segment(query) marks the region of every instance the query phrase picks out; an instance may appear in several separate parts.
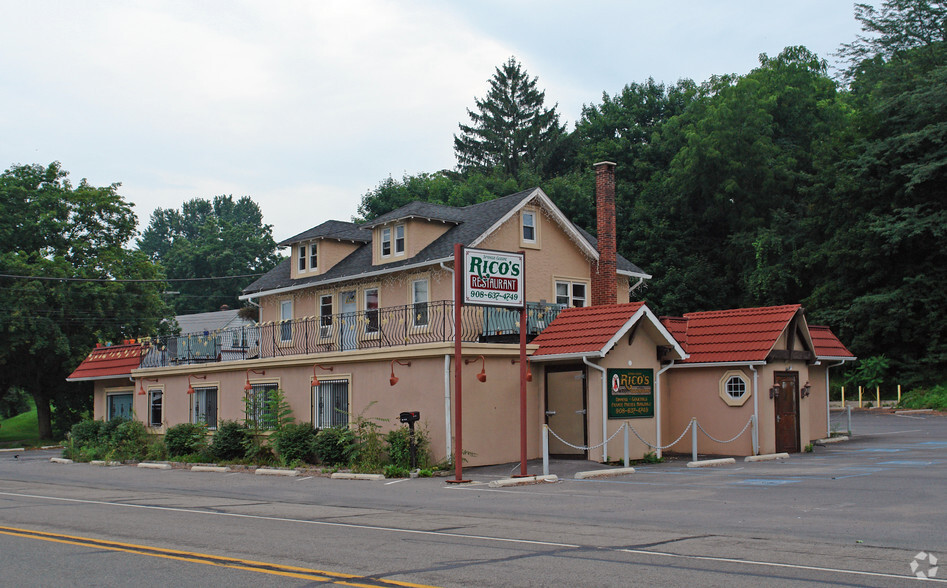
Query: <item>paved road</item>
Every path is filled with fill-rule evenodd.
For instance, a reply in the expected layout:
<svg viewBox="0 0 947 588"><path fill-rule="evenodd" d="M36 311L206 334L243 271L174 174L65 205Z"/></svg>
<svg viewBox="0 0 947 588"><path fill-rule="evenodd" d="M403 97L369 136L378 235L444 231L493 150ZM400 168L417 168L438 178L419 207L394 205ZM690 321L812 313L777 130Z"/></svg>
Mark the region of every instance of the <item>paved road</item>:
<svg viewBox="0 0 947 588"><path fill-rule="evenodd" d="M947 514L943 508L947 478L947 417L855 414L855 439L780 462L742 463L723 468L688 470L682 460L640 467L635 474L606 480L580 481L566 476L589 463L555 462L552 471L563 476L560 483L491 490L485 483L507 474L514 465L468 470L472 485L455 486L438 479L375 482L285 478L49 463L50 451L0 455L0 584L21 586L46 584L75 585L308 585L324 583L510 586L550 585L617 586L658 584L739 586L823 584L881 586L918 584L909 566L919 551L947 558ZM947 567L933 579L947 581ZM917 569L928 571L927 559Z"/></svg>

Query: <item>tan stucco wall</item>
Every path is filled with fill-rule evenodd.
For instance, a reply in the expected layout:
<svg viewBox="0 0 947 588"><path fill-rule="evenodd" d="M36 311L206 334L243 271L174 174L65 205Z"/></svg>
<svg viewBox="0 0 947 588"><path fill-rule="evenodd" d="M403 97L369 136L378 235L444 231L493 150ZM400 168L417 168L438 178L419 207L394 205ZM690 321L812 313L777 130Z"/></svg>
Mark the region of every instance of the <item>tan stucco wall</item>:
<svg viewBox="0 0 947 588"><path fill-rule="evenodd" d="M584 282L586 285L588 304L591 298L589 260L569 238L559 225L537 209L537 221L542 249L525 249L526 281L526 300L531 301L545 300L550 303L555 303L555 279ZM515 214L476 247L507 251L517 251L521 249L520 214Z"/></svg>
<svg viewBox="0 0 947 588"><path fill-rule="evenodd" d="M218 420L242 420L244 416L243 396L247 369L265 370L265 374L250 373L251 383L275 382L279 384L292 408L296 422L313 422L313 397L310 385L314 363L334 367L332 371L316 370L320 380L349 379L350 413L386 420L380 424L383 432L400 426L399 412L417 410L421 412L421 423L430 435L433 457L439 462L447 457L447 409L451 410L450 428L453 432L454 380L453 345L449 343L369 352L359 351L307 357L302 356L138 371L135 376L157 377L164 388L164 418L167 426L189 421L191 399L186 393L189 375L207 375L207 380L191 379L194 386L216 385L218 389ZM519 365L510 362L519 355L516 347L508 345L473 344L465 347L464 357L470 359L485 354L487 382L480 383L476 377L481 368L480 361L463 366L463 445L467 467L520 460ZM541 419L538 378L527 384L528 458L541 457ZM147 417L147 394L133 397L136 418L145 421ZM411 366L393 366L400 381L393 387L389 382L392 359L411 360ZM105 395L97 388L95 404L97 419L105 415ZM445 355L451 356L448 370L450 402L445 399Z"/></svg>

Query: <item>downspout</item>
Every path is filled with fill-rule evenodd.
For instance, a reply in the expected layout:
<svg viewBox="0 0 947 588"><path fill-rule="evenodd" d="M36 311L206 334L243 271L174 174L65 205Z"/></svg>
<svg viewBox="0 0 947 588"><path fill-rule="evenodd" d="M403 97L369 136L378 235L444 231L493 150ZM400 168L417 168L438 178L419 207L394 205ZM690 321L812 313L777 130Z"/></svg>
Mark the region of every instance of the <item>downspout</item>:
<svg viewBox="0 0 947 588"><path fill-rule="evenodd" d="M759 404L758 400L759 396L758 391L758 372L754 366L748 363L748 367L753 373L753 413L754 423L752 439L752 449L754 455L759 455Z"/></svg>
<svg viewBox="0 0 947 588"><path fill-rule="evenodd" d="M598 365L589 362L587 356L583 355L582 358L584 364L600 372L602 385L602 415L603 421L602 425L603 445L603 463L607 462L607 444L606 439L608 438L607 431L607 393L606 370Z"/></svg>
<svg viewBox="0 0 947 588"><path fill-rule="evenodd" d="M660 376L674 365L675 360L671 360L671 362L666 366L658 371L655 378L655 384L656 388L655 393L656 436L656 458L662 458L661 439L662 430L661 425L661 395Z"/></svg>
<svg viewBox="0 0 947 588"><path fill-rule="evenodd" d="M637 282L632 286L629 287L629 300L631 299L631 295L634 291L638 289L644 281L644 278L639 278Z"/></svg>
<svg viewBox="0 0 947 588"><path fill-rule="evenodd" d="M826 404L826 425L827 427L826 438L831 437L831 429L830 425L831 417L830 413L829 390L829 370L833 367L837 367L843 365L845 361L840 361L839 363L826 366L825 375Z"/></svg>
<svg viewBox="0 0 947 588"><path fill-rule="evenodd" d="M445 421L445 436L446 452L445 454L449 459L452 455L452 437L451 422L452 418L451 405L451 373L450 368L451 362L451 358L450 354L444 354L444 399ZM449 267L442 261L439 266L448 273L453 274L453 269ZM452 302L456 295L454 282L451 278L452 292Z"/></svg>

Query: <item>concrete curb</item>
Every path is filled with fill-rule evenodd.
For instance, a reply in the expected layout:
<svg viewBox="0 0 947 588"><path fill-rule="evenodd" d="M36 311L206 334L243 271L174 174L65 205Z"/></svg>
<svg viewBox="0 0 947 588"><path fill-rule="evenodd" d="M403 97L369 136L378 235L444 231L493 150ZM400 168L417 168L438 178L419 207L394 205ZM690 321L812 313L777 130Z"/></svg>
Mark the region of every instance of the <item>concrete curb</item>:
<svg viewBox="0 0 947 588"><path fill-rule="evenodd" d="M837 437L833 437L822 439L817 440L816 443L821 444L827 444L843 442L849 440L849 436L839 436Z"/></svg>
<svg viewBox="0 0 947 588"><path fill-rule="evenodd" d="M137 464L138 468L150 469L169 470L173 468L170 464L154 463L141 463Z"/></svg>
<svg viewBox="0 0 947 588"><path fill-rule="evenodd" d="M895 415L909 414L924 413L932 413L934 409L913 409L909 410L901 410L895 411Z"/></svg>
<svg viewBox="0 0 947 588"><path fill-rule="evenodd" d="M272 475L281 476L294 477L298 476L298 471L294 470L296 469L290 470L279 469L273 468L259 468L255 471L255 475Z"/></svg>
<svg viewBox="0 0 947 588"><path fill-rule="evenodd" d="M20 452L25 451L25 448L20 447L22 448L16 448L0 449L0 452Z"/></svg>
<svg viewBox="0 0 947 588"><path fill-rule="evenodd" d="M362 480L377 481L384 480L385 476L381 474L367 474L357 473L337 472L330 475L331 479L356 480Z"/></svg>
<svg viewBox="0 0 947 588"><path fill-rule="evenodd" d="M54 449L60 449L64 447L61 445L48 445L46 446L42 446L39 448L43 450Z"/></svg>
<svg viewBox="0 0 947 588"><path fill-rule="evenodd" d="M687 468L712 467L726 465L732 465L736 463L735 458L719 458L721 459L716 459L693 461L687 463Z"/></svg>
<svg viewBox="0 0 947 588"><path fill-rule="evenodd" d="M775 460L788 459L791 457L788 453L775 453L773 454L765 454L753 456L749 456L745 457L744 462L754 462Z"/></svg>
<svg viewBox="0 0 947 588"><path fill-rule="evenodd" d="M63 464L70 464L74 463L73 460L64 458L57 458L55 457L48 460L52 463Z"/></svg>
<svg viewBox="0 0 947 588"><path fill-rule="evenodd" d="M118 461L93 460L92 460L88 464L95 466L118 466L123 464Z"/></svg>
<svg viewBox="0 0 947 588"><path fill-rule="evenodd" d="M223 466L202 466L199 465L195 466L191 466L189 471L202 472L217 472L224 473L233 471L229 467Z"/></svg>
<svg viewBox="0 0 947 588"><path fill-rule="evenodd" d="M627 468L620 468L597 470L577 472L574 477L576 479L590 479L607 477L611 477L635 473L635 470L632 466Z"/></svg>
<svg viewBox="0 0 947 588"><path fill-rule="evenodd" d="M544 475L530 476L518 478L508 478L492 481L488 483L488 486L492 488L513 487L513 486L530 485L544 483L553 483L558 481L558 476L553 474L554 475Z"/></svg>

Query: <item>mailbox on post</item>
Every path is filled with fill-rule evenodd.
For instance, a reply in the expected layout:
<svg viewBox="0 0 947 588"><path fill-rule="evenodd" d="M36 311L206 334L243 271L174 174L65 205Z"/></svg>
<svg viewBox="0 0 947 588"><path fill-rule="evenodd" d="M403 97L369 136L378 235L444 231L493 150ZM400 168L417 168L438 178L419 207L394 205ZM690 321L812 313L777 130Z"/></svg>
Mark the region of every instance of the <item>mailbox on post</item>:
<svg viewBox="0 0 947 588"><path fill-rule="evenodd" d="M400 422L407 424L409 428L410 450L411 469L413 470L417 469L417 452L414 434L414 423L420 419L420 411L406 411L400 413Z"/></svg>

